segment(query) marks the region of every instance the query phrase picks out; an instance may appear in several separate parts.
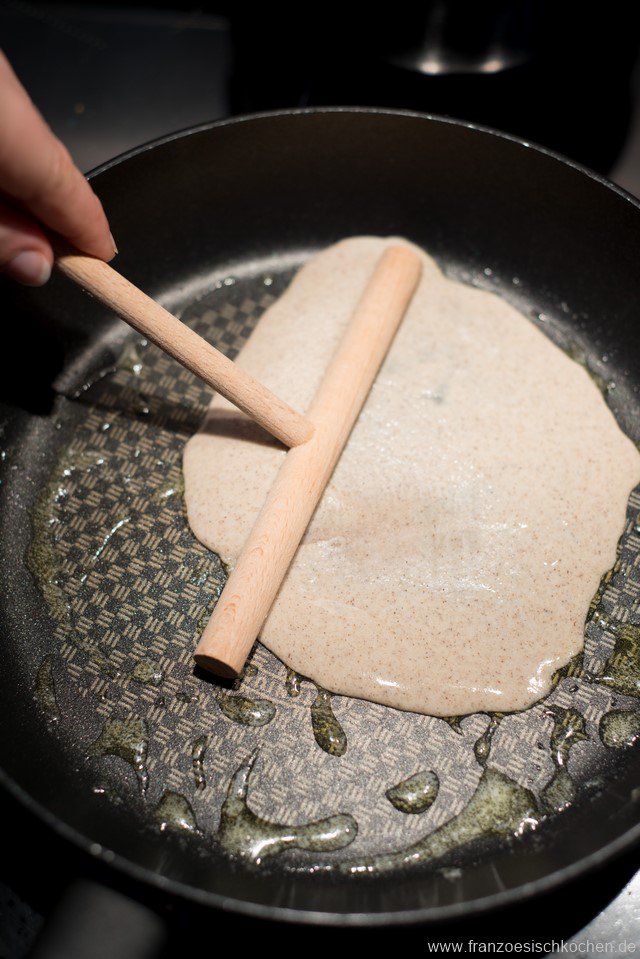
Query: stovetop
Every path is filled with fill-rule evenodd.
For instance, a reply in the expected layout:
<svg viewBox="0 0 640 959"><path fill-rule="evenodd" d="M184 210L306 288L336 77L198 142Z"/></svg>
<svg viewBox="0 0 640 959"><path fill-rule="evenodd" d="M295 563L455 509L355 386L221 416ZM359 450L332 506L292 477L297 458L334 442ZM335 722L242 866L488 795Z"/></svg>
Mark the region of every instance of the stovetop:
<svg viewBox="0 0 640 959"><path fill-rule="evenodd" d="M88 170L122 152L156 137L263 104L258 97L252 104L250 83L232 72L232 34L228 20L219 15L165 10L17 2L0 2L0 37L2 46L34 100L83 170ZM522 943L522 951L624 954L640 951L640 851L634 851L601 869L546 896L500 912L452 924L383 932L314 930L314 944L352 948L417 947L428 953L430 943L460 943L464 953L484 951L481 943L494 943L493 951L513 951L514 944ZM104 868L54 835L9 796L0 795L0 811L5 837L0 865L0 959L22 959L30 948L64 888L80 875L114 883L123 891L142 901L149 895L131 882L106 876ZM304 949L305 930L227 916L215 916L182 902L151 899L151 905L164 916L169 937L161 954L167 959L217 942L220 934L238 936L239 947L246 951L267 945ZM629 111L619 140L622 146L605 171L614 182L640 197L640 67L630 77ZM288 87L278 74L268 90L273 105L296 106L322 102L309 86L296 80ZM394 104L416 107L421 88L415 87L408 102ZM243 43L243 26L235 20L233 38ZM582 145L575 158L585 161ZM21 841L9 844L9 833ZM435 109L426 101L423 110ZM252 51L244 46L245 59Z"/></svg>

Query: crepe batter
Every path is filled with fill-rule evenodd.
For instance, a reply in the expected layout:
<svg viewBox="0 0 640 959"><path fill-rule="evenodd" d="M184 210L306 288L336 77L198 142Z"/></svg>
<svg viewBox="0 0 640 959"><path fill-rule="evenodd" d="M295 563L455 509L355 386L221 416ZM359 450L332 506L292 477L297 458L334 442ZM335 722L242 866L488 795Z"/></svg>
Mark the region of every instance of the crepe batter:
<svg viewBox="0 0 640 959"><path fill-rule="evenodd" d="M591 378L524 317L496 295L447 280L425 254L421 282L262 631L261 641L290 667L332 691L422 713L444 716L523 709L548 693L553 673L582 649L585 614L603 573L613 565L630 491L640 480L640 453L621 431ZM398 240L362 237L344 240L312 258L296 276L286 293L267 311L237 361L298 411L307 409L350 316L383 250ZM200 431L185 446L184 465L188 518L195 535L232 567L287 453L224 399L215 396Z"/></svg>

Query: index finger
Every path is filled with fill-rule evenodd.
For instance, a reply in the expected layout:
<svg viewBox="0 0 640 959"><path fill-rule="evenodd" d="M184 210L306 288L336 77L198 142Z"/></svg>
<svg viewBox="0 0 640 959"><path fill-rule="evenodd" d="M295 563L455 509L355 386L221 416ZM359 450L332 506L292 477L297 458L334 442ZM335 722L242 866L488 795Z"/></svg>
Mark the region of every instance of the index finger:
<svg viewBox="0 0 640 959"><path fill-rule="evenodd" d="M87 181L74 164L68 151L51 131L19 82L5 56L0 52L0 115L3 121L0 136L0 190L48 227L66 238L78 249L105 260L112 259L116 250L102 205Z"/></svg>

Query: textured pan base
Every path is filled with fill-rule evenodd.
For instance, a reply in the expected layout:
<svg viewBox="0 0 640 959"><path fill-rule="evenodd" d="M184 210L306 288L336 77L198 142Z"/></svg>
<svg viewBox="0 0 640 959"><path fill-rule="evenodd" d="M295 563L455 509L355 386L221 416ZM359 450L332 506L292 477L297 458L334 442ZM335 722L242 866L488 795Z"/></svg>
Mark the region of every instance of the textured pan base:
<svg viewBox="0 0 640 959"><path fill-rule="evenodd" d="M618 714L636 710L640 665L633 639L640 592L640 543L636 529L640 498L632 494L618 564L587 627L584 669L573 663L545 702L499 721L477 713L458 722L398 711L359 700L331 696L296 678L260 644L238 689L232 691L192 672L195 640L225 578L222 563L193 538L185 520L180 485L182 448L199 425L211 397L197 381L153 348L129 348L93 387L59 405L59 443L46 446L49 481L43 485L32 520L34 528L30 562L43 595L40 614L29 626L25 656L25 697L32 691L70 767L77 771L77 791L87 816L100 824L107 815L121 828L109 847L129 856L131 837L142 827L166 875L177 874L166 850L177 848L168 831L190 843L184 858L190 869L199 849L201 883L205 889L217 876L212 851L220 848L221 809L232 780L258 749L248 784L248 804L254 814L270 822L299 825L341 814L356 819L359 832L347 848L321 852L282 847L265 863L268 869L314 868L342 862L348 871L376 856L379 869L397 868L404 856L383 857L420 842L419 862L449 845L457 863L462 857L455 844L475 834L467 816L431 843L422 842L464 810L483 781L480 799L495 792L513 798L513 789L493 772L531 792L540 811L585 803L594 790L614 781L625 760L625 747L605 748L600 733L611 743L630 739L630 722ZM243 345L260 315L288 285L291 273L220 279L213 290L187 310L184 319L232 355ZM449 870L440 896L457 901L466 879ZM543 825L514 843L544 843L547 831ZM398 803L425 808L419 814L403 812L388 797L389 791ZM485 828L484 835L500 839L513 823L504 819L502 833ZM200 833L191 835L189 811L176 795L188 802ZM497 852L491 837L481 853L488 859ZM613 397L622 402L625 383L619 381ZM49 657L39 671L34 649ZM54 641L49 626L53 617L57 623ZM493 770L487 785L486 764Z"/></svg>

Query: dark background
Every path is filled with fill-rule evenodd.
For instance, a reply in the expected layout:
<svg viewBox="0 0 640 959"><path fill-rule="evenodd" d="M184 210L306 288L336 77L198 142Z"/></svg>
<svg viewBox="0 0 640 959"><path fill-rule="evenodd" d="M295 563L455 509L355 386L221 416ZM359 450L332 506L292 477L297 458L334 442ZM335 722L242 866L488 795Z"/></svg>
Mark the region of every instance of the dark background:
<svg viewBox="0 0 640 959"><path fill-rule="evenodd" d="M591 4L549 0L434 0L420 4L401 2L383 10L332 5L292 8L272 4L138 3L66 4L3 0L0 4L0 43L55 131L69 144L79 165L86 170L127 148L173 130L226 115L284 107L339 104L389 106L443 114L499 128L565 154L631 187L634 181L627 154L638 132L634 117L640 7L619 1Z"/></svg>
<svg viewBox="0 0 640 959"><path fill-rule="evenodd" d="M0 1L0 44L41 111L84 171L155 137L224 116L283 107L350 104L398 107L443 114L497 127L570 156L640 196L640 72L638 65L640 11L629 3L583 4L514 0L510 2L441 2L363 6L359 15L337 5L278 7L274 5L149 3L62 4ZM570 940L574 943L613 943L606 950L615 954L624 940L640 945L640 861L636 853L546 898L499 914L450 927L384 933L313 931L265 925L240 918L221 918L155 895L147 902L169 922L166 958L202 949L273 947L304 950L308 942L347 949L368 947L427 950L427 940L502 939L509 942ZM3 832L0 859L0 958L13 959L26 955L43 922L56 906L62 890L79 875L106 881L138 900L147 900L145 890L113 877L30 818L12 798L0 797Z"/></svg>

